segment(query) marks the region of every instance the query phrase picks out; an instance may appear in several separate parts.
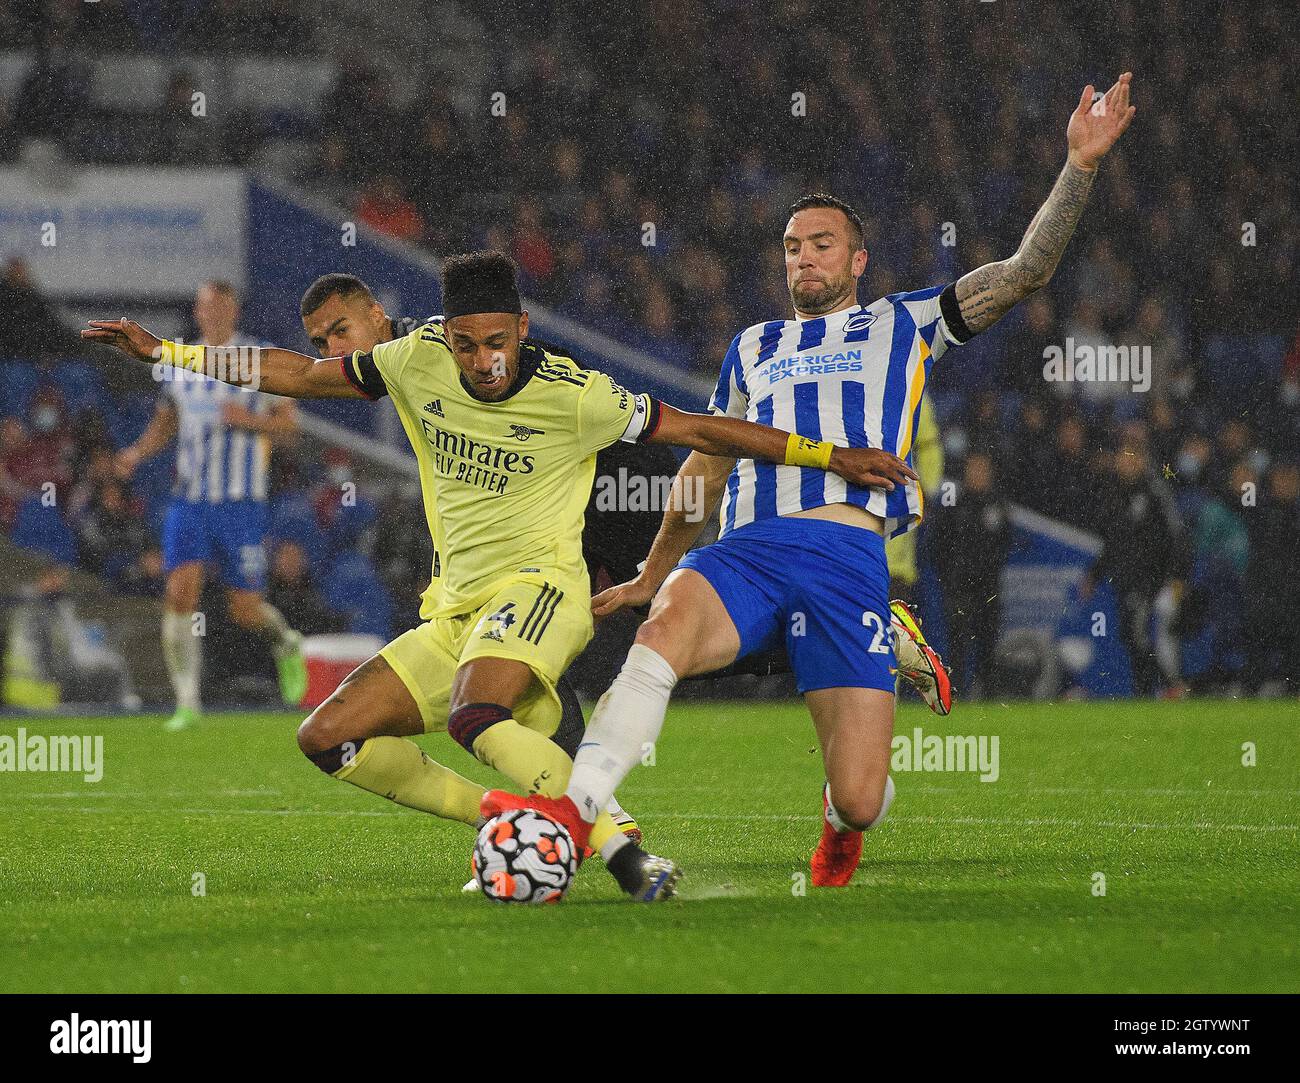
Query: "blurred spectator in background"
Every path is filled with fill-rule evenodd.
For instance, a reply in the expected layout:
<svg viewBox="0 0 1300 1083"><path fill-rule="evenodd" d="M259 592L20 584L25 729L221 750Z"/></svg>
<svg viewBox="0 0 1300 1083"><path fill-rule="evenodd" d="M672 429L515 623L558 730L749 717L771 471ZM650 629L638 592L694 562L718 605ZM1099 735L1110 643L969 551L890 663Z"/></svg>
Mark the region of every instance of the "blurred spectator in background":
<svg viewBox="0 0 1300 1083"><path fill-rule="evenodd" d="M66 26L52 22L38 41L35 51L34 62L14 99L10 121L11 138L16 141L36 137L64 140L75 124L87 115L87 73L68 48Z"/></svg>
<svg viewBox="0 0 1300 1083"><path fill-rule="evenodd" d="M12 529L18 506L29 494L29 490L21 476L24 453L28 440L27 431L21 420L14 417L4 417L0 422L0 529L7 533Z"/></svg>
<svg viewBox="0 0 1300 1083"><path fill-rule="evenodd" d="M127 569L135 565L150 546L150 538L138 507L129 500L123 483L111 477L100 482L91 505L76 523L75 530L78 541L78 561L83 568L116 581L120 579Z"/></svg>
<svg viewBox="0 0 1300 1083"><path fill-rule="evenodd" d="M1003 450L998 464L1001 483L1007 495L1041 513L1047 513L1049 509L1053 461L1053 431L1050 425L1049 407L1040 388L1037 395L1027 395L1020 402L1017 417L1005 439L1000 441Z"/></svg>
<svg viewBox="0 0 1300 1083"><path fill-rule="evenodd" d="M271 561L267 596L271 604L284 613L291 614L298 630L305 635L320 634L342 630L346 622L330 609L312 582L310 564L303 548L294 542L282 541L275 545Z"/></svg>
<svg viewBox="0 0 1300 1083"><path fill-rule="evenodd" d="M1149 394L1158 399L1169 393L1173 377L1179 362L1181 350L1180 338L1170 325L1163 301L1158 296L1148 296L1141 302L1131 323L1119 336L1120 343L1130 348L1131 357L1134 351L1150 351Z"/></svg>
<svg viewBox="0 0 1300 1083"><path fill-rule="evenodd" d="M942 509L928 539L943 591L949 638L947 657L955 687L971 698L988 693L1000 625L1000 579L1012 543L1007 504L990 453L978 449L967 456L962 481L954 505Z"/></svg>
<svg viewBox="0 0 1300 1083"><path fill-rule="evenodd" d="M513 228L510 232L511 241L510 250L529 288L545 290L556 268L555 252L543 223L542 211L536 199L526 196L518 201Z"/></svg>
<svg viewBox="0 0 1300 1083"><path fill-rule="evenodd" d="M1053 298L1045 292L1039 292L1027 299L1017 324L999 361L999 384L1002 388L1031 395L1041 394L1044 388L1043 373L1043 349L1050 345L1063 345L1063 337L1057 325Z"/></svg>
<svg viewBox="0 0 1300 1083"><path fill-rule="evenodd" d="M424 221L416 207L405 195L400 181L391 174L382 174L367 184L355 208L356 218L381 233L399 240L417 242L422 239L425 228Z"/></svg>
<svg viewBox="0 0 1300 1083"><path fill-rule="evenodd" d="M373 561L378 575L393 600L396 626L405 630L418 624L420 596L428 585L435 558L418 486L390 491L380 503L374 534Z"/></svg>
<svg viewBox="0 0 1300 1083"><path fill-rule="evenodd" d="M153 157L161 164L179 166L214 165L222 159L221 141L222 125L217 117L209 115L206 94L198 91L188 71L176 71L169 78L162 104L148 133L153 140Z"/></svg>
<svg viewBox="0 0 1300 1083"><path fill-rule="evenodd" d="M126 593L132 595L161 598L165 588L165 577L162 551L159 545L151 542L138 557L135 561L124 569L119 579L120 588Z"/></svg>
<svg viewBox="0 0 1300 1083"><path fill-rule="evenodd" d="M57 389L45 385L37 391L33 399L30 418L32 432L20 451L10 462L16 478L32 492L43 492L46 485L52 482L56 499L66 499L72 481L75 444L69 431L62 395Z"/></svg>
<svg viewBox="0 0 1300 1083"><path fill-rule="evenodd" d="M1150 697L1157 689L1161 678L1151 628L1156 596L1177 569L1175 549L1181 542L1178 520L1168 488L1151 473L1147 448L1139 426L1132 427L1114 455L1101 510L1102 551L1087 576L1079 595L1086 600L1099 580L1108 580L1116 597L1122 641L1130 656L1135 694ZM1176 683L1177 674L1165 674L1167 685Z"/></svg>
<svg viewBox="0 0 1300 1083"><path fill-rule="evenodd" d="M1253 694L1286 692L1293 695L1300 691L1300 576L1295 573L1300 556L1300 467L1294 459L1277 463L1270 472L1257 506L1244 514L1249 540L1249 561L1245 580L1248 657L1247 689Z"/></svg>
<svg viewBox="0 0 1300 1083"><path fill-rule="evenodd" d="M1055 450L1046 473L1038 479L1039 493L1036 503L1050 515L1070 524L1087 529L1093 528L1101 498L1101 480L1092 465L1088 448L1087 431L1082 418L1070 411L1059 420L1055 435Z"/></svg>
<svg viewBox="0 0 1300 1083"><path fill-rule="evenodd" d="M65 510L68 520L75 523L91 511L103 484L116 476L114 450L106 444L99 444L90 449L86 455L84 465L78 469Z"/></svg>
<svg viewBox="0 0 1300 1083"><path fill-rule="evenodd" d="M1234 690L1244 662L1245 640L1242 627L1245 617L1243 582L1249 566L1249 537L1239 511L1243 494L1241 486L1254 485L1254 477L1249 465L1242 461L1233 468L1227 479L1201 501L1192 532L1191 574L1187 594L1181 607L1177 630L1184 640L1184 655L1191 655L1187 674L1194 692L1226 692Z"/></svg>
<svg viewBox="0 0 1300 1083"><path fill-rule="evenodd" d="M29 267L23 259L15 257L7 260L0 275L0 311L5 315L0 321L0 362L13 359L36 361L44 357L63 357L78 356L84 352L80 340L64 325L53 305L38 291L31 278Z"/></svg>
<svg viewBox="0 0 1300 1083"><path fill-rule="evenodd" d="M324 474L310 492L310 500L317 524L327 540L329 551L333 553L361 545L363 532L376 520L377 511L373 502L360 493L356 480L352 456L343 448L330 448L325 451L323 458Z"/></svg>

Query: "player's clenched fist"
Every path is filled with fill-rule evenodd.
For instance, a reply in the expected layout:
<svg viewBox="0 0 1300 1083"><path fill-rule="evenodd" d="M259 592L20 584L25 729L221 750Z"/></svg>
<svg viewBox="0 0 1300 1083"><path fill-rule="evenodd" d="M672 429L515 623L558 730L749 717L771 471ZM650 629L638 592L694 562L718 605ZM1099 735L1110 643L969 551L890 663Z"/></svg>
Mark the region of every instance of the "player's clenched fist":
<svg viewBox="0 0 1300 1083"><path fill-rule="evenodd" d="M906 485L908 481L919 481L919 477L905 461L892 453L880 449L864 448L842 448L837 446L832 451L828 469L853 484L892 491L896 485Z"/></svg>
<svg viewBox="0 0 1300 1083"><path fill-rule="evenodd" d="M159 357L162 341L137 323L128 319L113 320L94 320L89 322L89 326L80 332L82 338L111 346L141 361L153 361Z"/></svg>

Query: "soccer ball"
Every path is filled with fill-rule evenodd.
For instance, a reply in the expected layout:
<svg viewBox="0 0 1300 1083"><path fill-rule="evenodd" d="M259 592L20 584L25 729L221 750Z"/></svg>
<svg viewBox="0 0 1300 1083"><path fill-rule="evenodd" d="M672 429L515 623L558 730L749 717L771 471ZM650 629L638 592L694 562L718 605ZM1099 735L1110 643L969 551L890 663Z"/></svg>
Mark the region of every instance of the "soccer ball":
<svg viewBox="0 0 1300 1083"><path fill-rule="evenodd" d="M530 809L515 809L489 820L479 832L472 855L474 877L484 895L499 902L536 903L558 902L565 894L577 870L577 857L571 836L563 826Z"/></svg>

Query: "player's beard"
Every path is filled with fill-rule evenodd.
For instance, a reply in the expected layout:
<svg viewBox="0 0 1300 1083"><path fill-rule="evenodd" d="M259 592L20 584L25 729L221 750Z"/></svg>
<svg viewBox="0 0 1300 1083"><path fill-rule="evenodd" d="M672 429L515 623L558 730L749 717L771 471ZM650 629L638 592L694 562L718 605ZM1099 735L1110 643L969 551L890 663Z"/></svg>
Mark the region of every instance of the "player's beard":
<svg viewBox="0 0 1300 1083"><path fill-rule="evenodd" d="M851 293L852 275L847 273L818 283L803 281L797 283L790 291L793 307L800 313L812 316L818 316L838 308Z"/></svg>

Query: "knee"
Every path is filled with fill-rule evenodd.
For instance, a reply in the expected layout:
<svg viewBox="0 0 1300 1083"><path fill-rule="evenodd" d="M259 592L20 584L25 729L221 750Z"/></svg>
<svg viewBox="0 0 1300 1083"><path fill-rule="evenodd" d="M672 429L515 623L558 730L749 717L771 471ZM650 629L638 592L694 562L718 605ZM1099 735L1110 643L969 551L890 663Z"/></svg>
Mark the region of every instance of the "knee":
<svg viewBox="0 0 1300 1083"><path fill-rule="evenodd" d="M301 723L297 731L297 740L300 750L310 758L334 748L355 737L355 733L344 729L345 718L341 712L330 710L330 700L319 707ZM360 740L354 741L359 748Z"/></svg>
<svg viewBox="0 0 1300 1083"><path fill-rule="evenodd" d="M856 831L868 830L881 822L887 813L893 800L894 790L892 779L887 776L882 785L870 785L855 791L842 794L832 793L831 798L836 811L847 826Z"/></svg>
<svg viewBox="0 0 1300 1083"><path fill-rule="evenodd" d="M365 738L353 736L344 736L328 716L320 716L318 711L303 722L296 733L300 749L307 758L324 773L333 776L355 760L365 742Z"/></svg>
<svg viewBox="0 0 1300 1083"><path fill-rule="evenodd" d="M689 628L683 626L681 621L675 618L671 609L652 616L639 627L635 640L636 644L652 650L667 662L675 674L680 675L691 672L694 661L694 648L697 638Z"/></svg>
<svg viewBox="0 0 1300 1083"><path fill-rule="evenodd" d="M635 639L636 643L647 647L666 657L666 652L671 650L672 635L670 629L665 626L669 623L659 616L654 616L642 623L638 629Z"/></svg>

